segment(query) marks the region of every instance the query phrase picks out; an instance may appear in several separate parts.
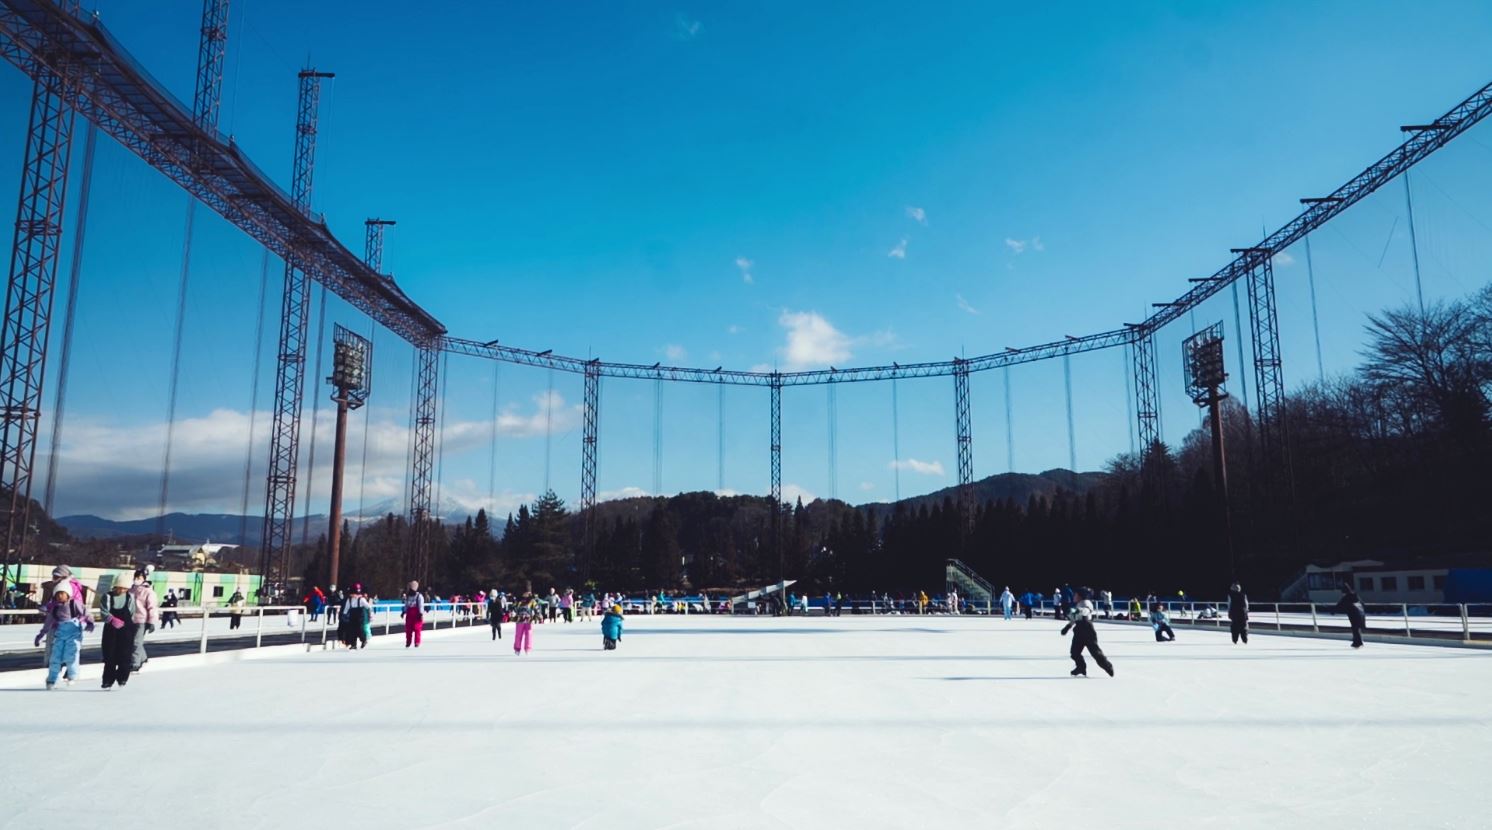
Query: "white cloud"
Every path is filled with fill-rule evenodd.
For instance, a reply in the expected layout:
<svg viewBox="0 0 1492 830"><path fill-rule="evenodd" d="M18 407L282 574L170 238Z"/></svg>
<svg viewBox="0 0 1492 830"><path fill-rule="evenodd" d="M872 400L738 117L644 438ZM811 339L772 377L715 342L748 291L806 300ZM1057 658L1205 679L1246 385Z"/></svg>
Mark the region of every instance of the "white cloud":
<svg viewBox="0 0 1492 830"><path fill-rule="evenodd" d="M926 212L923 208L914 206L907 206L905 209L907 217L920 224L926 225Z"/></svg>
<svg viewBox="0 0 1492 830"><path fill-rule="evenodd" d="M888 252L889 257L903 260L906 258L909 239L906 237L902 237L895 247Z"/></svg>
<svg viewBox="0 0 1492 830"><path fill-rule="evenodd" d="M617 490L607 491L602 491L597 494L597 501L602 502L643 497L647 497L651 495L648 491L636 486L626 486Z"/></svg>
<svg viewBox="0 0 1492 830"><path fill-rule="evenodd" d="M980 311L967 302L967 301L961 294L956 294L957 305L960 309L972 315L979 315Z"/></svg>
<svg viewBox="0 0 1492 830"><path fill-rule="evenodd" d="M773 372L775 369L772 365L764 363L759 363L751 366L747 371L760 374Z"/></svg>
<svg viewBox="0 0 1492 830"><path fill-rule="evenodd" d="M784 310L779 317L779 322L787 331L786 344L777 351L789 372L847 362L851 355L851 338L838 330L817 312L795 312Z"/></svg>
<svg viewBox="0 0 1492 830"><path fill-rule="evenodd" d="M728 334L733 335L739 334L743 330L742 327L736 324L729 324L726 330Z"/></svg>
<svg viewBox="0 0 1492 830"><path fill-rule="evenodd" d="M678 13L675 18L674 35L677 39L687 41L692 40L698 36L702 26L701 21L688 18L682 13Z"/></svg>
<svg viewBox="0 0 1492 830"><path fill-rule="evenodd" d="M754 279L751 272L754 265L753 261L743 256L738 256L735 260L735 264L741 275L742 281L747 284L754 284Z"/></svg>
<svg viewBox="0 0 1492 830"><path fill-rule="evenodd" d="M863 481L858 485L858 489L862 492L869 492L875 490L875 485L871 482L867 481Z"/></svg>
<svg viewBox="0 0 1492 830"><path fill-rule="evenodd" d="M722 498L739 496L742 493L729 488L724 488L713 491L715 495Z"/></svg>
<svg viewBox="0 0 1492 830"><path fill-rule="evenodd" d="M664 355L667 360L674 362L679 362L687 359L687 352L685 348L676 344L669 344L664 349Z"/></svg>
<svg viewBox="0 0 1492 830"><path fill-rule="evenodd" d="M1027 239L1005 238L1004 243L1009 250L1014 254L1019 255L1029 250L1036 252L1045 252L1045 246L1040 236L1034 236L1028 240Z"/></svg>
<svg viewBox="0 0 1492 830"><path fill-rule="evenodd" d="M1287 252L1281 252L1272 257L1273 264L1277 267L1289 267L1295 263L1294 258Z"/></svg>
<svg viewBox="0 0 1492 830"><path fill-rule="evenodd" d="M783 485L782 492L782 498L784 502L791 504L796 503L800 498L806 504L816 500L818 497L814 494L794 483L788 483Z"/></svg>
<svg viewBox="0 0 1492 830"><path fill-rule="evenodd" d="M534 407L530 413L523 413L515 403L503 407L497 418L499 436L527 437L544 436L547 427L551 433L563 433L574 429L581 424L582 409L580 405L566 407L563 396L557 392L540 392L532 396ZM459 432L469 428L477 430L491 430L488 422L467 422L454 427ZM446 441L450 440L453 428L449 422L446 426Z"/></svg>
<svg viewBox="0 0 1492 830"><path fill-rule="evenodd" d="M924 462L911 457L905 460L894 460L887 466L891 469L898 469L911 471L919 474L940 477L945 476L945 471L940 461Z"/></svg>

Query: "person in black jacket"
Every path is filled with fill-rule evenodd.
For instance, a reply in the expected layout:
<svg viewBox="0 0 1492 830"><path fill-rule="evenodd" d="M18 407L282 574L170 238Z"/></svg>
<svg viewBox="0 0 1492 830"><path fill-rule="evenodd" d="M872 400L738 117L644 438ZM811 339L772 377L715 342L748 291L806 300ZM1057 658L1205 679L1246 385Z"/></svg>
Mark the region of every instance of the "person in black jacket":
<svg viewBox="0 0 1492 830"><path fill-rule="evenodd" d="M1238 582L1234 582L1230 587L1228 596L1229 602L1228 613L1232 641L1235 645L1241 641L1246 645L1248 641L1248 616L1249 610L1248 599Z"/></svg>
<svg viewBox="0 0 1492 830"><path fill-rule="evenodd" d="M1363 646L1362 632L1365 627L1365 610L1358 595L1349 583L1342 586L1343 595L1333 609L1336 613L1345 613L1348 617L1351 626L1352 636L1352 648L1359 648Z"/></svg>
<svg viewBox="0 0 1492 830"><path fill-rule="evenodd" d="M1074 676L1086 676L1086 663L1081 653L1085 647L1102 669L1112 677L1116 671L1097 643L1096 631L1092 623L1093 609L1086 596L1079 592L1068 613L1069 623L1061 630L1064 637L1071 629L1073 637L1069 654L1075 663L1075 669L1070 673Z"/></svg>

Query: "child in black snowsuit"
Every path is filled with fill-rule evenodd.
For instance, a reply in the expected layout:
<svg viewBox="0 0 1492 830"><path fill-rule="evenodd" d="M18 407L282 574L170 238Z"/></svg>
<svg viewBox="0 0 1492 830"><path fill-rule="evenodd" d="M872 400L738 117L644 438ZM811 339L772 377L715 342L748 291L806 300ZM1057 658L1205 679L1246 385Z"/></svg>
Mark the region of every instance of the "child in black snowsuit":
<svg viewBox="0 0 1492 830"><path fill-rule="evenodd" d="M1086 663L1081 652L1086 648L1101 668L1111 676L1115 673L1113 666L1103 653L1097 642L1096 631L1091 620L1092 616L1092 605L1083 597L1069 610L1069 623L1061 630L1064 637L1070 630L1074 633L1069 654L1075 663L1075 669L1070 673L1074 676L1086 676Z"/></svg>

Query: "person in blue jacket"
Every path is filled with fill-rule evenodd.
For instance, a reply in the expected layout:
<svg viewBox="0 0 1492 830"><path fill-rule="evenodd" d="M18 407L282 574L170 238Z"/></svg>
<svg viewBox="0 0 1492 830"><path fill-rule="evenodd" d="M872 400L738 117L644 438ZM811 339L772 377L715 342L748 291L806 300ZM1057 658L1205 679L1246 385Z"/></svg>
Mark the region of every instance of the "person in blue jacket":
<svg viewBox="0 0 1492 830"><path fill-rule="evenodd" d="M613 605L604 615L601 624L603 636L603 646L605 650L615 650L621 638L623 630L623 617L621 605Z"/></svg>
<svg viewBox="0 0 1492 830"><path fill-rule="evenodd" d="M1168 615L1161 603L1157 603L1152 606L1150 614L1150 620L1157 642L1174 641L1176 636L1169 623Z"/></svg>

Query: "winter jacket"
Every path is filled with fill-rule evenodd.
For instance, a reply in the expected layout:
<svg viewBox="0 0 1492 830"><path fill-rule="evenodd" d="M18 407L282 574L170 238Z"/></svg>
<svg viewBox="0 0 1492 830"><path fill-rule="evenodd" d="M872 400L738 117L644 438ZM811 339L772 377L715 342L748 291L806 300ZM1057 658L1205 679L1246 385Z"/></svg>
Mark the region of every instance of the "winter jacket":
<svg viewBox="0 0 1492 830"><path fill-rule="evenodd" d="M1000 595L999 601L1002 607L1009 607L1013 605L1015 601L1014 596L1007 590Z"/></svg>
<svg viewBox="0 0 1492 830"><path fill-rule="evenodd" d="M128 595L134 598L135 604L133 615L133 623L142 624L148 623L153 625L159 622L159 613L156 600L152 586L148 583L137 583L129 590Z"/></svg>
<svg viewBox="0 0 1492 830"><path fill-rule="evenodd" d="M1228 619L1235 621L1247 621L1249 614L1249 604L1246 594L1242 591L1233 591L1229 590L1229 598Z"/></svg>
<svg viewBox="0 0 1492 830"><path fill-rule="evenodd" d="M68 580L69 594L71 598L70 602L73 608L72 617L84 617L89 615L88 606L83 586L76 579ZM43 595L46 599L39 608L45 613L47 608L56 602L52 597L56 590L56 582L52 582L44 590Z"/></svg>
<svg viewBox="0 0 1492 830"><path fill-rule="evenodd" d="M418 592L407 593L404 599L404 610L403 612L406 617L413 616L423 618L426 610L424 598L422 594Z"/></svg>
<svg viewBox="0 0 1492 830"><path fill-rule="evenodd" d="M1358 595L1355 591L1348 589L1334 607L1334 612L1347 614L1352 625L1359 628L1364 627L1365 621L1365 610Z"/></svg>
<svg viewBox="0 0 1492 830"><path fill-rule="evenodd" d="M115 608L132 621L138 618L139 613L136 598L133 592L128 592L117 598L111 593L102 595L100 602L100 609L102 613L103 622L107 624Z"/></svg>
<svg viewBox="0 0 1492 830"><path fill-rule="evenodd" d="M620 640L623 632L623 616L613 611L607 611L603 618L601 625L603 637L612 640Z"/></svg>
<svg viewBox="0 0 1492 830"><path fill-rule="evenodd" d="M244 596L241 592L236 590L229 600L227 604L230 609L232 614L236 616L241 615L245 606L246 601Z"/></svg>
<svg viewBox="0 0 1492 830"><path fill-rule="evenodd" d="M1168 616L1164 610L1155 610L1150 613L1150 621L1152 625L1157 627L1169 624Z"/></svg>
<svg viewBox="0 0 1492 830"><path fill-rule="evenodd" d="M40 608L42 615L42 627L40 633L44 635L53 632L62 625L69 624L79 624L89 631L93 630L93 622L90 614L87 609L74 602L59 603L54 600L50 600Z"/></svg>

